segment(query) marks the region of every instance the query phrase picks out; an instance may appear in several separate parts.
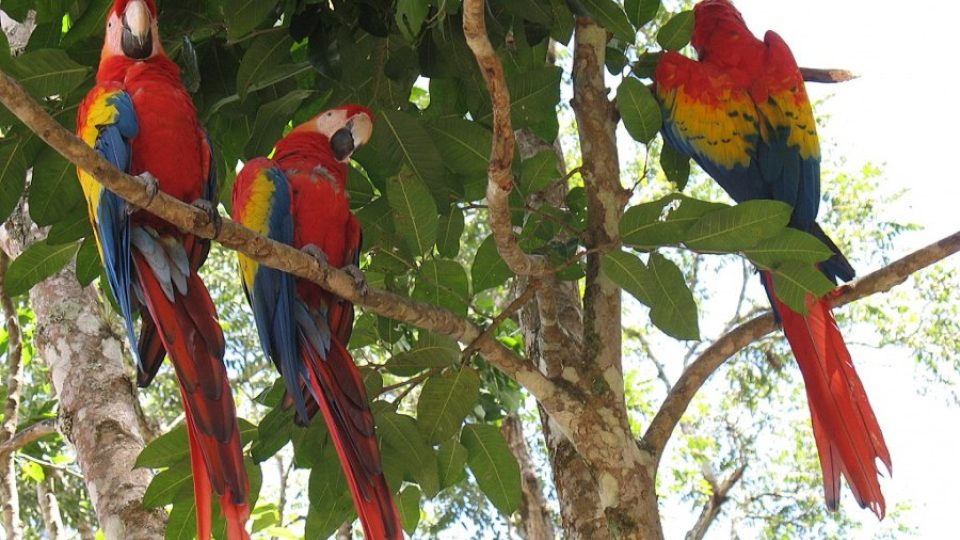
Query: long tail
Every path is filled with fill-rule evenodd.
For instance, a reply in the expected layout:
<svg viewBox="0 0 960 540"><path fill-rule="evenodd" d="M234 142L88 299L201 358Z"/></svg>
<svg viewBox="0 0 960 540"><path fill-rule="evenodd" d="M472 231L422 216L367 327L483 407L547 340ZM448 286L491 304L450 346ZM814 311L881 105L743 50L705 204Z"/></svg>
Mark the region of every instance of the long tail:
<svg viewBox="0 0 960 540"><path fill-rule="evenodd" d="M243 462L239 429L232 394L223 361L224 341L208 291L196 272L190 272L185 284L185 291L173 293L175 302L168 297L145 257L138 251L133 252L145 303L157 328L160 339L176 369L187 419L197 510L198 539L210 539L212 526L210 511L211 489L220 495L221 507L228 524L228 537L232 540L248 540L245 525L250 513L248 502L249 486Z"/></svg>
<svg viewBox="0 0 960 540"><path fill-rule="evenodd" d="M879 483L878 458L886 467L888 474L892 472L891 459L878 423L833 315L827 298L809 302L809 311L805 316L797 313L775 298L776 307L781 317L784 331L799 365L805 383L814 434L822 467L826 504L832 510L838 509L839 480L842 473L861 507L868 507L882 519L885 513L885 502ZM765 285L772 291L772 277L764 272Z"/></svg>
<svg viewBox="0 0 960 540"><path fill-rule="evenodd" d="M360 374L349 353L337 339L332 338L326 360L321 358L307 340L301 339L301 348L304 360L309 368L311 393L319 404L342 464L362 526L368 539L402 540L403 534L398 511L382 470L381 459L374 429L374 422Z"/></svg>

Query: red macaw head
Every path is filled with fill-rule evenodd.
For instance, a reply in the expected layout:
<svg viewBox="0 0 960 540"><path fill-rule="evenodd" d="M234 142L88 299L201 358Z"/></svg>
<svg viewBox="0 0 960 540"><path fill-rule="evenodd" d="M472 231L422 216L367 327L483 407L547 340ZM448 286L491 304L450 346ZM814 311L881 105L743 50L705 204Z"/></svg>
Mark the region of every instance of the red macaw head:
<svg viewBox="0 0 960 540"><path fill-rule="evenodd" d="M339 162L345 163L349 161L354 151L368 142L372 134L373 124L373 114L368 108L358 105L344 105L323 112L295 128L293 132L309 132L321 134L329 140L332 153Z"/></svg>
<svg viewBox="0 0 960 540"><path fill-rule="evenodd" d="M742 16L729 0L705 0L694 6L695 22L691 43L703 61L703 56L710 45L711 39L719 29L741 29L746 30L746 25Z"/></svg>
<svg viewBox="0 0 960 540"><path fill-rule="evenodd" d="M134 60L143 60L164 52L160 41L157 20L157 10L154 0L115 0L113 8L109 13L104 46L102 52L102 59L114 56L125 56Z"/></svg>

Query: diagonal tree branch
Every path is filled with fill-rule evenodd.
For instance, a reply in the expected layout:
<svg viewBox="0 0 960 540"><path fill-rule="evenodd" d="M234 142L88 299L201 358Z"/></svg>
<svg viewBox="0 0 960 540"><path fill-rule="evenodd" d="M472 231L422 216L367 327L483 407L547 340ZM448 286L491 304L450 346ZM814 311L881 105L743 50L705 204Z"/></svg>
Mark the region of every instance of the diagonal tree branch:
<svg viewBox="0 0 960 540"><path fill-rule="evenodd" d="M18 432L11 438L0 444L0 459L4 459L18 450L38 440L58 432L57 423L56 419L51 418L36 422Z"/></svg>
<svg viewBox="0 0 960 540"><path fill-rule="evenodd" d="M69 161L90 173L106 187L122 198L187 231L202 237L214 239L227 248L243 253L258 262L308 280L337 295L376 314L452 337L467 346L476 340L475 346L486 360L525 387L549 410L570 409L559 388L516 354L491 336L483 336L478 326L448 310L382 290L371 288L363 295L352 277L345 272L319 263L313 258L290 246L270 240L228 219L224 219L218 234L206 212L161 192L150 198L142 179L125 174L114 167L57 122L12 78L0 70L0 101L37 135Z"/></svg>
<svg viewBox="0 0 960 540"><path fill-rule="evenodd" d="M672 433L694 396L713 372L740 350L775 329L773 315L768 312L741 325L720 338L704 351L682 374L670 392L642 438L641 445L652 453L658 463ZM902 283L911 275L955 253L960 251L960 232L956 232L936 242L918 250L837 290L832 304L836 307L879 293L885 292Z"/></svg>
<svg viewBox="0 0 960 540"><path fill-rule="evenodd" d="M805 82L829 83L848 82L859 77L852 72L844 69L827 69L817 68L799 67L800 71Z"/></svg>
<svg viewBox="0 0 960 540"><path fill-rule="evenodd" d="M484 17L485 0L465 0L463 6L463 28L466 40L478 63L492 101L493 119L493 134L486 196L488 204L489 223L499 254L514 274L539 277L549 274L551 269L545 257L537 255L529 255L523 252L513 231L509 206L509 195L513 187L513 181L511 169L516 140L510 117L510 98L501 63L487 35Z"/></svg>

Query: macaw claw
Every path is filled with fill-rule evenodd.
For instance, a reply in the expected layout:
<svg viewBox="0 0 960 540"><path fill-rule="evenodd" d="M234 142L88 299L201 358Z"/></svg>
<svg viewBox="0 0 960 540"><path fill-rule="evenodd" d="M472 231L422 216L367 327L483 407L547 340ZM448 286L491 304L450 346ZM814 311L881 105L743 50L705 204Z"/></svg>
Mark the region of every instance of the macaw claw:
<svg viewBox="0 0 960 540"><path fill-rule="evenodd" d="M307 244L300 250L304 253L310 256L316 260L322 269L326 270L329 265L329 259L325 252L319 247L314 244Z"/></svg>
<svg viewBox="0 0 960 540"><path fill-rule="evenodd" d="M203 211L207 215L209 222L214 227L214 233L213 237L216 238L220 233L222 229L222 218L217 210L216 206L211 201L201 198L192 202L191 205Z"/></svg>
<svg viewBox="0 0 960 540"><path fill-rule="evenodd" d="M145 208L151 205L156 196L159 192L159 182L157 178L149 172L146 171L136 176L145 183L143 184L144 191L148 198L146 203L141 207L137 205L130 203L126 205L128 215L133 213L142 208Z"/></svg>
<svg viewBox="0 0 960 540"><path fill-rule="evenodd" d="M368 284L362 271L355 265L351 264L343 267L342 270L353 278L355 289L361 296L366 296L369 290Z"/></svg>

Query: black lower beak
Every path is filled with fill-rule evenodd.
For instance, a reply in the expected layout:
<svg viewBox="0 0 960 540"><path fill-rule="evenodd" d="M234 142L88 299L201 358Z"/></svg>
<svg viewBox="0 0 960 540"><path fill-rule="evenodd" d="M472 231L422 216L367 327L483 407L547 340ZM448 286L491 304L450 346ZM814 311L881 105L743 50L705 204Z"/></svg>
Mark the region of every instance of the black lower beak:
<svg viewBox="0 0 960 540"><path fill-rule="evenodd" d="M126 56L137 60L141 60L151 56L153 43L152 36L152 30L148 30L146 34L142 36L137 36L128 28L124 25L121 41L121 48Z"/></svg>
<svg viewBox="0 0 960 540"><path fill-rule="evenodd" d="M343 161L349 157L356 148L351 130L348 128L342 128L333 135L330 141L330 145L335 157L339 161Z"/></svg>

